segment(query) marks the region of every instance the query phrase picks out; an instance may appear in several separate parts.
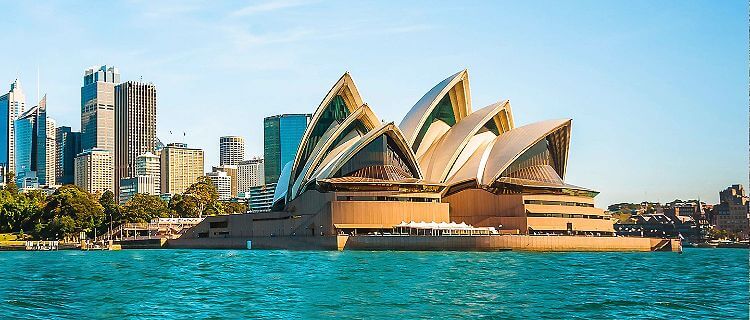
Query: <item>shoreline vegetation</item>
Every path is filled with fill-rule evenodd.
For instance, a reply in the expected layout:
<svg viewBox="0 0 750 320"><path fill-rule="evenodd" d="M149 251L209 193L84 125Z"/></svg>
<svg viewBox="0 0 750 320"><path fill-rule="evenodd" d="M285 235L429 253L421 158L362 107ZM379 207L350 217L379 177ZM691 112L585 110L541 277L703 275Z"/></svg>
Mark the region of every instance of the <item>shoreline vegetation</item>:
<svg viewBox="0 0 750 320"><path fill-rule="evenodd" d="M13 173L6 175L6 184L0 191L0 248L15 245L20 241L33 240L58 240L62 242L78 242L82 232L88 238L94 238L123 223L149 222L152 218L193 217L241 212L245 212L247 208L244 203L218 201L218 191L207 177L201 177L182 194L174 195L168 203L156 195L136 194L123 205L119 204L112 191L92 194L75 185L63 185L49 195L40 190L21 191L16 185Z"/></svg>

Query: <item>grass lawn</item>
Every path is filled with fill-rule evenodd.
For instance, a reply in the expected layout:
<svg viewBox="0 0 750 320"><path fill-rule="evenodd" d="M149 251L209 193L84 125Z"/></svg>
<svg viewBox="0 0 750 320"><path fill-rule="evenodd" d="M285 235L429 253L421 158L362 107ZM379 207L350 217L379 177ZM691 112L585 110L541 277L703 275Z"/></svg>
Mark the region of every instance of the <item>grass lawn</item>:
<svg viewBox="0 0 750 320"><path fill-rule="evenodd" d="M6 241L10 241L17 240L18 236L16 234L10 233L0 233L0 242Z"/></svg>

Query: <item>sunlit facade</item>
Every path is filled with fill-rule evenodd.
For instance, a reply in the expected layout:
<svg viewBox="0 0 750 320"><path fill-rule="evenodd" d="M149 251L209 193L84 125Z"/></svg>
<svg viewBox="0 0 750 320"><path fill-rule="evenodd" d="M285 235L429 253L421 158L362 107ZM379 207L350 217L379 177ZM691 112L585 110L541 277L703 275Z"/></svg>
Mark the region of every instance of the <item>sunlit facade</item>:
<svg viewBox="0 0 750 320"><path fill-rule="evenodd" d="M324 234L335 234L391 230L402 221L423 221L441 223L464 223L477 227L491 227L508 234L547 234L604 236L613 234L612 220L602 210L594 207L593 198L598 192L564 182L569 148L571 119L542 121L516 128L509 100L503 100L473 112L467 71L463 70L443 80L425 94L412 108L398 126L393 123L382 123L362 100L348 72L334 85L315 112L301 140L294 162L282 171L274 197L273 212L293 212L315 223L293 227L290 232L298 234L313 234L313 228Z"/></svg>
<svg viewBox="0 0 750 320"><path fill-rule="evenodd" d="M100 194L108 190L114 192L114 175L112 155L112 151L106 149L96 148L85 150L75 158L75 184L84 190L90 193Z"/></svg>
<svg viewBox="0 0 750 320"><path fill-rule="evenodd" d="M238 166L237 174L238 186L237 194L243 194L248 192L253 187L261 186L265 184L264 175L264 160L261 158L256 158L248 160L241 161Z"/></svg>
<svg viewBox="0 0 750 320"><path fill-rule="evenodd" d="M412 108L400 125L425 174L426 181L444 184L447 188L442 194L442 201L450 204L451 220L463 222L477 226L495 227L507 233L532 234L589 235L613 235L613 223L603 210L594 207L593 199L598 192L564 182L569 149L571 126L571 119L549 120L515 127L509 100L504 100L472 112L468 78L468 72L464 70L449 77L434 87Z"/></svg>
<svg viewBox="0 0 750 320"><path fill-rule="evenodd" d="M178 248L251 248L256 248L374 250L514 250L549 251L681 251L679 239L614 236L613 220L594 204L595 191L565 182L571 131L571 119L549 120L516 127L509 100L503 100L476 111L472 110L468 73L465 69L447 78L428 91L408 112L400 124L381 121L362 99L350 75L346 72L331 88L316 109L302 135L294 158L281 167L277 182L249 189L249 214L211 215L169 245Z"/></svg>
<svg viewBox="0 0 750 320"><path fill-rule="evenodd" d="M199 178L204 175L204 152L202 149L188 148L186 144L182 143L170 143L161 150L160 164L161 164L160 174L161 174L160 180L161 184L160 190L162 193L175 194L181 194L185 192L189 186L197 182Z"/></svg>
<svg viewBox="0 0 750 320"><path fill-rule="evenodd" d="M84 150L94 148L101 148L114 152L115 138L115 87L120 81L119 69L112 67L102 66L100 67L92 67L85 70L81 90L81 119L82 147Z"/></svg>
<svg viewBox="0 0 750 320"><path fill-rule="evenodd" d="M6 172L15 171L15 121L20 114L24 112L26 100L18 78L10 86L10 90L6 93L0 96L0 166L4 167Z"/></svg>
<svg viewBox="0 0 750 320"><path fill-rule="evenodd" d="M206 177L208 177L216 188L218 195L218 199L224 201L228 200L232 198L231 189L231 177L224 171L215 171L213 172L206 173Z"/></svg>
<svg viewBox="0 0 750 320"><path fill-rule="evenodd" d="M229 165L238 165L244 160L245 154L245 138L238 136L221 136L220 139L220 157L219 164L220 166Z"/></svg>
<svg viewBox="0 0 750 320"><path fill-rule="evenodd" d="M137 156L155 151L157 111L157 90L155 84L136 81L128 81L115 86L115 128L114 133L115 139L114 150L115 186L119 193L120 179L135 177L136 161Z"/></svg>

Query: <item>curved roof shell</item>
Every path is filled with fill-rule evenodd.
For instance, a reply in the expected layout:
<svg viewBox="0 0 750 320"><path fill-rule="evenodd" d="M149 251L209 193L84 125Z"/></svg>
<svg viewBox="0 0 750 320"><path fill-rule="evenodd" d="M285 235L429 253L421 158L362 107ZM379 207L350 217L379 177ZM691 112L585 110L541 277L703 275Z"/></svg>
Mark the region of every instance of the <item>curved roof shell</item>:
<svg viewBox="0 0 750 320"><path fill-rule="evenodd" d="M336 82L318 106L307 127L301 141L291 169L291 179L294 180L298 177L302 168L319 141L325 131L337 120L342 120L357 108L363 104L362 99L348 71ZM337 102L343 102L344 108L343 112L334 112L333 118L329 117L331 112L331 107Z"/></svg>
<svg viewBox="0 0 750 320"><path fill-rule="evenodd" d="M534 123L511 130L499 136L482 148L478 148L454 176L449 179L447 183L454 184L476 179L478 185L490 185L499 178L508 167L525 152L542 140L550 137L550 147L553 151L554 169L560 177L564 178L569 146L571 119L561 119L559 120L551 120Z"/></svg>
<svg viewBox="0 0 750 320"><path fill-rule="evenodd" d="M471 113L471 100L467 70L463 70L440 82L425 94L410 110L399 125L408 144L418 157L436 140L452 126ZM447 122L439 121L429 121L437 112L444 112L451 120ZM450 110L438 110L441 101L450 101Z"/></svg>
<svg viewBox="0 0 750 320"><path fill-rule="evenodd" d="M437 141L418 159L427 181L436 182L445 182L451 172L455 173L468 159L475 149L481 146L483 139L492 139L513 129L514 125L509 100L504 100L471 113L460 121L444 134L442 138ZM475 137L484 130L493 131L479 139ZM489 126L493 130L486 130Z"/></svg>
<svg viewBox="0 0 750 320"><path fill-rule="evenodd" d="M321 168L314 174L313 178L317 180L322 179L333 178L335 173L349 160L351 159L371 142L380 137L385 135L392 139L399 149L402 159L416 175L414 178L421 180L423 176L415 157L405 140L399 129L393 122L381 125L353 143L345 150L340 152L327 162L322 163Z"/></svg>
<svg viewBox="0 0 750 320"><path fill-rule="evenodd" d="M274 202L294 199L310 187L311 183L324 181L339 183L403 182L449 186L457 188L502 188L504 184L523 184L524 186L578 188L564 183L570 141L571 119L543 121L515 128L510 102L505 99L472 113L467 70L463 70L443 80L426 93L411 109L398 127L392 123L383 124L363 101L349 74L345 73L328 92L316 110L303 136L295 160L285 167L274 198Z"/></svg>
<svg viewBox="0 0 750 320"><path fill-rule="evenodd" d="M342 145L347 145L348 142L358 138L366 133L353 132L352 127L357 123L368 132L381 124L372 110L366 104L359 107L341 122L329 128L322 137L317 145L304 164L293 184L289 188L288 196L290 201L299 194L300 190L309 180L314 171L319 167L324 159L331 155L331 151Z"/></svg>

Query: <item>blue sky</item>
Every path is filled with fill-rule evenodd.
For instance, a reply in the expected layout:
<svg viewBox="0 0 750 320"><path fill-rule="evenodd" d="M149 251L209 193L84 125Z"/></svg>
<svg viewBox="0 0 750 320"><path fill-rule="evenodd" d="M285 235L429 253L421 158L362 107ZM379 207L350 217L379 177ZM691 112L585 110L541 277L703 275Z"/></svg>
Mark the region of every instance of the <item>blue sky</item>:
<svg viewBox="0 0 750 320"><path fill-rule="evenodd" d="M437 82L466 67L469 71L474 110L501 99L510 98L517 126L551 118L573 118L573 133L566 181L602 191L596 202L600 206L622 201L664 201L696 197L716 203L718 191L733 183L748 183L748 33L746 1L376 1L330 1L282 0L249 2L193 1L50 2L40 1L4 1L2 7L3 50L0 54L0 82L7 86L18 74L31 105L36 96L36 72L39 67L41 91L48 94L48 110L59 124L80 128L80 89L84 68L95 65L114 65L120 69L123 80L153 81L158 87L158 136L165 142L183 141L206 150L206 166L218 163L218 140L221 135L245 135L249 156L262 154L262 118L273 114L312 112L331 86L346 70L350 72L366 102L385 120L399 122L414 103Z"/></svg>

